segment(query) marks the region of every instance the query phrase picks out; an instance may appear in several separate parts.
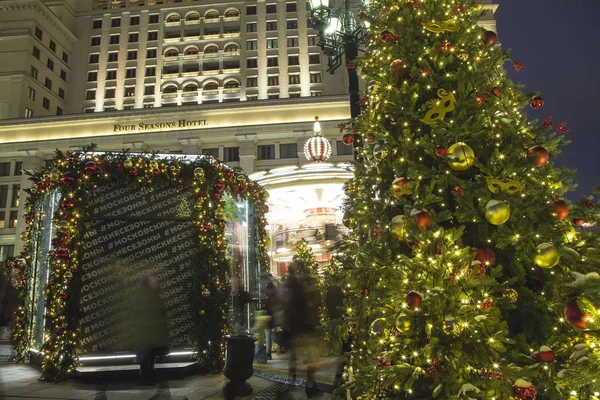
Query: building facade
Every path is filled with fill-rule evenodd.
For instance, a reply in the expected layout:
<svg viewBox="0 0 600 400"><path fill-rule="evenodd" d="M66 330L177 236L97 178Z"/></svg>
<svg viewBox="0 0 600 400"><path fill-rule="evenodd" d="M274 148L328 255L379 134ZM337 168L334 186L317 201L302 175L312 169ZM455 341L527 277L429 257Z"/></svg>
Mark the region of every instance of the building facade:
<svg viewBox="0 0 600 400"><path fill-rule="evenodd" d="M65 151L96 143L99 150L116 151L124 149L195 155L209 154L243 170L273 191L273 212L270 217L274 256L280 249L282 263L292 257L283 241L293 235L329 242L325 231L318 232L308 225L339 225L339 218L333 215L342 198L341 184L351 175L343 168L353 156L352 147L342 142L337 125L350 117L347 77L343 67L334 74L327 73L327 59L318 46L318 32L312 28L306 1L298 0L197 1L193 0L0 0L0 259L17 254L21 249L20 232L24 229L22 197L29 184L25 171L41 168L57 148ZM332 156L327 164L315 170L303 156L304 143L312 135L314 116L319 116L324 136L332 143ZM493 16L496 6L488 0L483 2L488 11L482 23L486 29L496 30Z"/></svg>

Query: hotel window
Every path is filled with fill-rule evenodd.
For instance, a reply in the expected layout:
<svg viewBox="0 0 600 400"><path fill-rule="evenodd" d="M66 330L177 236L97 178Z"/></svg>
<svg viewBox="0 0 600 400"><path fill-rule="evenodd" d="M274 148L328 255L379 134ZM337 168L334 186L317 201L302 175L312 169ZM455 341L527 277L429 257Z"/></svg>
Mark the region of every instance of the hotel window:
<svg viewBox="0 0 600 400"><path fill-rule="evenodd" d="M290 98L297 98L301 97L301 93L299 92L290 92L289 95Z"/></svg>
<svg viewBox="0 0 600 400"><path fill-rule="evenodd" d="M246 9L246 15L256 15L257 13L257 7L255 6L247 6Z"/></svg>
<svg viewBox="0 0 600 400"><path fill-rule="evenodd" d="M308 39L308 45L311 46L316 46L317 44L317 37L315 36L309 36Z"/></svg>
<svg viewBox="0 0 600 400"><path fill-rule="evenodd" d="M0 211L0 229L2 229L6 227L5 224L6 212L4 211ZM0 255L2 255L3 259L5 259L4 256L5 249L4 251L5 246L0 246ZM0 194L2 193L1 190L2 190L2 186L0 186Z"/></svg>
<svg viewBox="0 0 600 400"><path fill-rule="evenodd" d="M144 87L144 95L154 95L155 91L155 86L153 85L148 85Z"/></svg>
<svg viewBox="0 0 600 400"><path fill-rule="evenodd" d="M128 39L129 43L134 43L138 42L139 38L139 34L137 33L130 33Z"/></svg>
<svg viewBox="0 0 600 400"><path fill-rule="evenodd" d="M67 74L66 71L65 71L61 69L60 76L61 79L66 82L67 78Z"/></svg>
<svg viewBox="0 0 600 400"><path fill-rule="evenodd" d="M257 50L257 40L248 40L246 43L246 50Z"/></svg>
<svg viewBox="0 0 600 400"><path fill-rule="evenodd" d="M56 115L63 115L63 111L62 108L58 107L57 108Z"/></svg>
<svg viewBox="0 0 600 400"><path fill-rule="evenodd" d="M278 75L274 75L272 76L268 76L268 86L275 86L279 85L279 77Z"/></svg>
<svg viewBox="0 0 600 400"><path fill-rule="evenodd" d="M38 75L38 70L34 67L32 66L30 69L30 75L35 79L37 79Z"/></svg>
<svg viewBox="0 0 600 400"><path fill-rule="evenodd" d="M33 111L30 109L26 107L25 110L25 118L32 118L33 116Z"/></svg>
<svg viewBox="0 0 600 400"><path fill-rule="evenodd" d="M353 146L351 145L346 145L343 141L337 140L336 143L337 156L348 155L353 155Z"/></svg>
<svg viewBox="0 0 600 400"><path fill-rule="evenodd" d="M149 32L148 33L148 41L157 40L158 38L158 32L156 31L151 31Z"/></svg>
<svg viewBox="0 0 600 400"><path fill-rule="evenodd" d="M96 20L93 20L92 25L92 29L101 29L102 27L102 20L100 19Z"/></svg>
<svg viewBox="0 0 600 400"><path fill-rule="evenodd" d="M13 245L1 245L0 248L0 260L5 260L14 256L14 250L15 246ZM1 218L2 220L3 222L3 218Z"/></svg>
<svg viewBox="0 0 600 400"><path fill-rule="evenodd" d="M63 50L62 55L62 60L66 63L68 63L69 59L69 55L65 52Z"/></svg>
<svg viewBox="0 0 600 400"><path fill-rule="evenodd" d="M104 109L105 113L107 111L114 111L117 109L113 106L105 106Z"/></svg>
<svg viewBox="0 0 600 400"><path fill-rule="evenodd" d="M277 49L278 47L278 39L267 39L267 49Z"/></svg>
<svg viewBox="0 0 600 400"><path fill-rule="evenodd" d="M300 75L298 74L293 74L289 75L289 84L300 84Z"/></svg>
<svg viewBox="0 0 600 400"><path fill-rule="evenodd" d="M56 43L52 40L50 40L49 43L49 48L54 52L56 52Z"/></svg>
<svg viewBox="0 0 600 400"><path fill-rule="evenodd" d="M139 25L140 21L140 17L138 16L133 16L131 17L130 18L130 24L131 26L135 26Z"/></svg>
<svg viewBox="0 0 600 400"><path fill-rule="evenodd" d="M159 21L159 15L157 14L151 14L153 15L149 15L149 23L151 24L160 22Z"/></svg>
<svg viewBox="0 0 600 400"><path fill-rule="evenodd" d="M143 107L146 109L154 108L154 104L152 103L144 103Z"/></svg>
<svg viewBox="0 0 600 400"><path fill-rule="evenodd" d="M34 100L35 100L36 90L31 87L29 87L28 94L29 99Z"/></svg>
<svg viewBox="0 0 600 400"><path fill-rule="evenodd" d="M320 64L320 54L309 54L309 64Z"/></svg>
<svg viewBox="0 0 600 400"><path fill-rule="evenodd" d="M44 97L43 99L43 103L42 104L45 109L49 110L50 108L50 100L48 98Z"/></svg>
<svg viewBox="0 0 600 400"><path fill-rule="evenodd" d="M48 59L47 62L47 66L52 72L54 67L54 62L50 59Z"/></svg>
<svg viewBox="0 0 600 400"><path fill-rule="evenodd" d="M99 46L101 43L101 36L94 36L96 37L92 37L91 40L90 45L93 46Z"/></svg>
<svg viewBox="0 0 600 400"><path fill-rule="evenodd" d="M120 17L118 18L112 18L111 21L111 27L120 27L121 25L121 19Z"/></svg>
<svg viewBox="0 0 600 400"><path fill-rule="evenodd" d="M129 86L124 88L124 96L126 97L130 97L135 95L135 87L133 86Z"/></svg>
<svg viewBox="0 0 600 400"><path fill-rule="evenodd" d="M33 46L33 48L32 52L33 56L37 58L38 60L40 57L40 50L35 46Z"/></svg>
<svg viewBox="0 0 600 400"><path fill-rule="evenodd" d="M94 100L96 96L96 90L94 89L90 90L87 90L86 93L86 100Z"/></svg>
<svg viewBox="0 0 600 400"><path fill-rule="evenodd" d="M150 59L151 58L156 58L157 54L157 49L148 49L147 52L146 58Z"/></svg>
<svg viewBox="0 0 600 400"><path fill-rule="evenodd" d="M18 220L18 211L10 211L9 228L16 228Z"/></svg>
<svg viewBox="0 0 600 400"><path fill-rule="evenodd" d="M105 92L105 98L110 99L114 98L115 96L115 88L107 88Z"/></svg>
<svg viewBox="0 0 600 400"><path fill-rule="evenodd" d="M321 83L321 73L311 73L310 76L310 83Z"/></svg>
<svg viewBox="0 0 600 400"><path fill-rule="evenodd" d="M268 93L268 99L279 99L280 97L279 93Z"/></svg>
<svg viewBox="0 0 600 400"><path fill-rule="evenodd" d="M247 94L246 99L247 97L247 101L253 101L258 100L258 94Z"/></svg>
<svg viewBox="0 0 600 400"><path fill-rule="evenodd" d="M124 105L123 109L126 110L130 110L134 109L134 104L127 104L129 105Z"/></svg>
<svg viewBox="0 0 600 400"><path fill-rule="evenodd" d="M254 23L247 23L246 26L246 32L257 32L257 23L253 22Z"/></svg>
<svg viewBox="0 0 600 400"><path fill-rule="evenodd" d="M297 6L295 2L293 3L286 3L286 12L296 12L297 10Z"/></svg>
<svg viewBox="0 0 600 400"><path fill-rule="evenodd" d="M126 74L125 78L135 78L136 76L136 69L134 68L130 68L126 69Z"/></svg>
<svg viewBox="0 0 600 400"><path fill-rule="evenodd" d="M255 58L250 58L252 59L247 59L247 68L257 68L257 59Z"/></svg>
<svg viewBox="0 0 600 400"><path fill-rule="evenodd" d="M156 75L156 68L154 67L147 67L145 72L145 76L150 77L152 77Z"/></svg>
<svg viewBox="0 0 600 400"><path fill-rule="evenodd" d="M219 158L219 148L208 148L202 150L202 154L210 156L214 158Z"/></svg>
<svg viewBox="0 0 600 400"><path fill-rule="evenodd" d="M274 57L267 57L267 66L270 67L274 67L278 66L278 57L276 56Z"/></svg>
<svg viewBox="0 0 600 400"><path fill-rule="evenodd" d="M277 29L277 21L267 21L266 24L266 30L269 31L276 31Z"/></svg>
<svg viewBox="0 0 600 400"><path fill-rule="evenodd" d="M89 64L95 64L99 62L99 54L90 54L89 57Z"/></svg>
<svg viewBox="0 0 600 400"><path fill-rule="evenodd" d="M287 29L298 29L298 27L297 20L287 20Z"/></svg>
<svg viewBox="0 0 600 400"><path fill-rule="evenodd" d="M114 62L118 61L118 52L110 52L108 55L108 62Z"/></svg>
<svg viewBox="0 0 600 400"><path fill-rule="evenodd" d="M137 58L137 50L129 50L127 54L127 60L136 60Z"/></svg>
<svg viewBox="0 0 600 400"><path fill-rule="evenodd" d="M319 97L323 95L323 91L319 90L312 90L311 93L311 97Z"/></svg>
<svg viewBox="0 0 600 400"><path fill-rule="evenodd" d="M110 38L109 44L119 44L120 36L121 35L111 35Z"/></svg>
<svg viewBox="0 0 600 400"><path fill-rule="evenodd" d="M287 47L298 47L299 45L298 37L291 37L287 38Z"/></svg>
<svg viewBox="0 0 600 400"><path fill-rule="evenodd" d="M240 161L239 154L239 147L230 147L228 148L224 148L224 162L238 162Z"/></svg>
<svg viewBox="0 0 600 400"><path fill-rule="evenodd" d="M12 191L11 208L15 208L19 207L20 191L20 185L13 185L12 187Z"/></svg>
<svg viewBox="0 0 600 400"><path fill-rule="evenodd" d="M65 98L65 92L63 88L59 88L58 91L58 97L64 100Z"/></svg>
<svg viewBox="0 0 600 400"><path fill-rule="evenodd" d="M288 65L292 66L295 65L299 65L299 57L298 55L294 55L292 56L288 56Z"/></svg>
<svg viewBox="0 0 600 400"><path fill-rule="evenodd" d="M39 27L35 27L35 35L38 39L42 40L43 34L40 28Z"/></svg>
<svg viewBox="0 0 600 400"><path fill-rule="evenodd" d="M249 87L256 87L258 86L258 82L257 77L247 77L247 82L246 86Z"/></svg>
<svg viewBox="0 0 600 400"><path fill-rule="evenodd" d="M261 160L275 159L275 145L273 144L271 145L265 145L257 146L258 159Z"/></svg>
<svg viewBox="0 0 600 400"><path fill-rule="evenodd" d="M277 13L276 4L269 4L267 5L266 6L266 13L268 14L273 13Z"/></svg>
<svg viewBox="0 0 600 400"><path fill-rule="evenodd" d="M14 175L16 176L18 176L22 175L22 163L21 161L17 161L15 164L15 168Z"/></svg>
<svg viewBox="0 0 600 400"><path fill-rule="evenodd" d="M51 90L52 88L52 81L48 78L46 78L45 81L45 87Z"/></svg>
<svg viewBox="0 0 600 400"><path fill-rule="evenodd" d="M291 158L298 158L297 144L295 143L291 143L289 144L280 144L280 159Z"/></svg>
<svg viewBox="0 0 600 400"><path fill-rule="evenodd" d="M117 75L117 70L115 69L111 69L113 70L107 70L106 76L106 80L115 80Z"/></svg>
<svg viewBox="0 0 600 400"><path fill-rule="evenodd" d="M0 186L0 208L6 208L7 204L8 188L8 186ZM0 163L0 176L10 176L11 163L9 162L2 162L4 163Z"/></svg>

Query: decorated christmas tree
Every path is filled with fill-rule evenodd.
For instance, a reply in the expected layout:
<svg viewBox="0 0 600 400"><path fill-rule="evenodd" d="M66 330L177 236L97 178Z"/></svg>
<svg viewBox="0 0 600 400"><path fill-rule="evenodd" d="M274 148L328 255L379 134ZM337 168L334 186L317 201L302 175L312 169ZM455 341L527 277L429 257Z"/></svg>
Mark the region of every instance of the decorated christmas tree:
<svg viewBox="0 0 600 400"><path fill-rule="evenodd" d="M596 398L597 393L599 315L597 237L593 230L599 212L591 197L573 205L565 199L573 173L553 163L570 132L564 123L555 125L551 116L540 115L545 100L539 95L528 94L506 77L505 64L510 61L518 71L523 66L497 45L497 34L477 25L486 10L472 0L401 1L375 0L368 4L360 16L370 23L367 53L356 62L369 88L360 103L366 106L359 117L348 125L354 135L363 135L365 146L358 151L354 177L346 184L345 223L352 232L339 246L334 276L327 279L343 289L343 315L338 322L346 328L331 330L338 342L350 343L342 391L349 389L352 398L443 399L531 399Z"/></svg>
<svg viewBox="0 0 600 400"><path fill-rule="evenodd" d="M307 242L303 238L298 244L296 248L296 253L292 259L293 265L295 269L295 273L300 274L317 274L318 263L316 263L314 254L313 253Z"/></svg>

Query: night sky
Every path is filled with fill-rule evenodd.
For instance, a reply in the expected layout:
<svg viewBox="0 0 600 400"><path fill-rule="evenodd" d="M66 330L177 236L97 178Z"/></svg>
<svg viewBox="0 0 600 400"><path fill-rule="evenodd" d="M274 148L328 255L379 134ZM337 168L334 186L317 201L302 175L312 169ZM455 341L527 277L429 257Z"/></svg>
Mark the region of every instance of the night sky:
<svg viewBox="0 0 600 400"><path fill-rule="evenodd" d="M505 65L511 79L524 85L525 92L538 92L545 100L545 106L539 111L527 110L530 119L537 118L541 121L548 114L554 115L555 124L567 120L567 127L573 131L568 136L572 141L555 160L557 164L578 170L574 181L580 186L567 196L571 201L579 200L581 196L591 194L592 186L600 184L600 101L600 53L598 47L600 43L600 28L596 26L600 11L600 0L494 0L499 7L496 13L498 35L504 49L512 49L511 55L524 64L524 68L517 74L509 63Z"/></svg>

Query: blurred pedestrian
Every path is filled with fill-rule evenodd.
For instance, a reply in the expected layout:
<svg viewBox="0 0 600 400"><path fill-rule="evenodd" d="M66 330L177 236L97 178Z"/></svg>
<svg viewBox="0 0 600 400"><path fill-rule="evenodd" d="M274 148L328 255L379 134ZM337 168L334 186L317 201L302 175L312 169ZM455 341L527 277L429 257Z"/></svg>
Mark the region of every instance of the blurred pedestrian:
<svg viewBox="0 0 600 400"><path fill-rule="evenodd" d="M154 384L157 378L155 369L156 357L168 355L169 339L165 304L160 296L157 278L151 275L146 275L141 278L140 283L141 288L134 307L134 315L137 320L137 333L136 337L137 345L136 360L140 365L140 379L143 384Z"/></svg>
<svg viewBox="0 0 600 400"><path fill-rule="evenodd" d="M263 292L264 296L263 301L265 311L270 318L268 326L265 328L266 344L266 355L268 360L272 359L273 330L278 323L276 316L278 316L280 307L279 294L274 282L272 274L265 274L263 279L264 285Z"/></svg>
<svg viewBox="0 0 600 400"><path fill-rule="evenodd" d="M3 294L0 298L0 340L10 340L14 321L15 312L18 306L19 300L17 290L13 284L14 278L14 272L12 267L9 267L1 282L2 286L0 290ZM3 269L1 265L0 264L0 269Z"/></svg>

